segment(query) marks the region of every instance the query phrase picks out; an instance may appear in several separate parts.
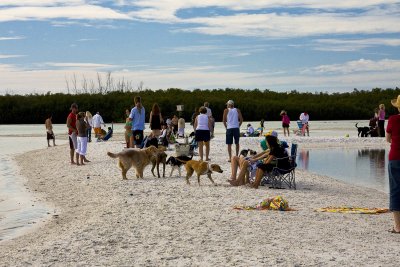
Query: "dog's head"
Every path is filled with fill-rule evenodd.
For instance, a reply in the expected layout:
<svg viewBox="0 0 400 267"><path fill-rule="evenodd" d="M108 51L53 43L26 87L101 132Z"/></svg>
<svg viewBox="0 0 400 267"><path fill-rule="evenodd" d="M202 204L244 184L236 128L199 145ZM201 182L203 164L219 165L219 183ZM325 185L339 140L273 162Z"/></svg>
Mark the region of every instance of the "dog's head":
<svg viewBox="0 0 400 267"><path fill-rule="evenodd" d="M149 156L155 155L158 151L158 149L154 146L150 146L144 149L146 154Z"/></svg>
<svg viewBox="0 0 400 267"><path fill-rule="evenodd" d="M171 156L167 159L166 164L174 165L176 160L175 157Z"/></svg>
<svg viewBox="0 0 400 267"><path fill-rule="evenodd" d="M223 173L223 171L219 165L217 164L212 164L211 163L210 168L213 172Z"/></svg>
<svg viewBox="0 0 400 267"><path fill-rule="evenodd" d="M249 149L243 149L242 151L241 149L240 155L244 157L246 157L250 154L252 156L256 155L257 153L256 151Z"/></svg>

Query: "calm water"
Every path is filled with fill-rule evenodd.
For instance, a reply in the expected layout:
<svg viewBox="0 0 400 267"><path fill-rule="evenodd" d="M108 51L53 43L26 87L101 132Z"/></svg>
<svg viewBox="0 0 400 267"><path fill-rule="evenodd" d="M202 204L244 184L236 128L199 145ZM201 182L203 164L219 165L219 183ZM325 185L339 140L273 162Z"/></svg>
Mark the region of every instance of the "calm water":
<svg viewBox="0 0 400 267"><path fill-rule="evenodd" d="M12 159L17 154L33 150L47 148L44 125L0 125L0 241L17 236L36 222L47 216L51 209L43 204L35 201L34 196L27 191L24 185L24 179L18 175L18 170ZM335 150L330 149L329 152L322 150L299 150L299 166L314 172L327 175L353 183L369 186L380 190L387 191L387 178L386 168L387 153L377 152L369 150L345 150L341 149ZM347 135L357 137L357 132L354 126L356 122L361 126L367 125L369 121L310 121L310 136L341 137ZM65 124L55 124L54 129L56 137L56 143L60 145L68 142L66 136L67 130ZM277 130L281 134L281 121L265 121L265 130ZM123 135L124 130L124 124L114 124L114 133ZM216 123L215 134L224 134L225 130L222 123ZM291 125L292 130L298 128L294 120ZM251 122L256 129L260 122ZM188 123L187 132L193 128ZM243 127L248 124L244 122ZM107 123L108 127L112 123Z"/></svg>
<svg viewBox="0 0 400 267"><path fill-rule="evenodd" d="M388 173L387 169L388 159L388 150L384 149L334 149L330 148L329 150L323 149L318 149L308 150L300 149L298 152L298 167L309 171L328 176L347 182L377 189L381 191L388 192Z"/></svg>

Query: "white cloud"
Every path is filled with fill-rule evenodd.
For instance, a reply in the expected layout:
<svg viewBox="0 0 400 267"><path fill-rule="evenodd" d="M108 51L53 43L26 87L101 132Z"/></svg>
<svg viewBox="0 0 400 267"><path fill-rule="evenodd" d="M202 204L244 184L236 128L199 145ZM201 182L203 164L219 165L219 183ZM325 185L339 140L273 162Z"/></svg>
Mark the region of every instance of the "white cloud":
<svg viewBox="0 0 400 267"><path fill-rule="evenodd" d="M383 59L378 61L362 59L359 60L346 62L347 63L340 64L322 65L305 70L303 73L308 74L306 73L321 74L346 74L364 72L373 72L377 73L382 72L400 72L400 60Z"/></svg>
<svg viewBox="0 0 400 267"><path fill-rule="evenodd" d="M93 63L75 63L71 62L61 63L51 62L44 63L45 67L46 66L61 68L73 68L82 70L83 69L87 69L91 70L96 69L113 69L119 67L118 65L105 64Z"/></svg>
<svg viewBox="0 0 400 267"><path fill-rule="evenodd" d="M131 18L124 14L109 8L99 6L91 5L82 5L80 6L66 6L44 7L35 6L33 7L18 7L4 8L0 9L0 22L11 21L41 20L57 19L62 18L74 20L115 20L113 19L122 20L130 20Z"/></svg>
<svg viewBox="0 0 400 267"><path fill-rule="evenodd" d="M381 46L390 46L395 47L400 46L400 39L380 38L367 38L363 39L319 39L314 41L318 45L313 49L323 51L357 51L365 48Z"/></svg>
<svg viewBox="0 0 400 267"><path fill-rule="evenodd" d="M0 37L0 41L14 40L18 40L25 39L25 37L19 36L15 36L11 37Z"/></svg>
<svg viewBox="0 0 400 267"><path fill-rule="evenodd" d="M24 55L12 55L0 54L0 59L2 59L13 58L24 57Z"/></svg>
<svg viewBox="0 0 400 267"><path fill-rule="evenodd" d="M145 87L153 89L164 89L173 87L185 89L191 89L198 88L207 89L231 87L248 89L263 88L279 91L291 90L295 89L301 91L347 91L355 88L368 90L375 87L388 88L393 88L399 85L398 77L400 77L400 60L392 60L388 59L376 61L362 59L357 61L352 61L341 64L323 65L308 69L302 72L290 70L286 72L269 72L232 71L229 65L225 66L206 65L202 66L160 66L129 68L125 66L118 66L106 64L72 63L50 63L42 64L41 70L23 70L11 65L0 64L0 78L3 90L7 89L22 94L36 92L66 92L66 80L76 75L79 87L84 76L88 81L97 79L97 73L103 76L107 72L101 68L115 67L112 72L112 78L116 81L123 79L136 84L143 80Z"/></svg>

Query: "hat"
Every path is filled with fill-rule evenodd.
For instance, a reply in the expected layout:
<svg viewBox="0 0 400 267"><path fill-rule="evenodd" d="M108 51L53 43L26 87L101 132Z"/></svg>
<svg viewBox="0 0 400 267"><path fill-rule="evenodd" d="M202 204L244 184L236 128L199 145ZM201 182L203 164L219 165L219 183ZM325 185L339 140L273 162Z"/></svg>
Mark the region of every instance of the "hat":
<svg viewBox="0 0 400 267"><path fill-rule="evenodd" d="M391 100L391 104L395 107L400 108L400 95L398 95L397 99L393 99Z"/></svg>
<svg viewBox="0 0 400 267"><path fill-rule="evenodd" d="M73 108L78 109L78 105L76 103L72 103L70 109L71 111Z"/></svg>
<svg viewBox="0 0 400 267"><path fill-rule="evenodd" d="M283 109L280 113L281 116L287 113L286 112L285 110L284 110Z"/></svg>
<svg viewBox="0 0 400 267"><path fill-rule="evenodd" d="M234 101L232 100L228 100L226 104L229 105L234 105Z"/></svg>
<svg viewBox="0 0 400 267"><path fill-rule="evenodd" d="M270 136L278 137L278 133L275 131L272 130L268 132L264 135L265 137Z"/></svg>
<svg viewBox="0 0 400 267"><path fill-rule="evenodd" d="M250 122L248 125L247 123L247 127L250 127L251 126Z"/></svg>

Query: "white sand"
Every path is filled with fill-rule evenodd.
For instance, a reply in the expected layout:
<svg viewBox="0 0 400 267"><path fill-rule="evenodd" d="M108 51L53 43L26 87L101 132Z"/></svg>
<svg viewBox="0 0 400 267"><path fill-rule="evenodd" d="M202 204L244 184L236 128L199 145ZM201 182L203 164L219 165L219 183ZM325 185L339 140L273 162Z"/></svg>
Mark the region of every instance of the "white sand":
<svg viewBox="0 0 400 267"><path fill-rule="evenodd" d="M129 181L123 181L115 160L106 156L107 151L120 151L123 146L121 141L89 144L88 157L92 162L83 167L70 166L68 162L68 148L64 146L30 152L17 158L22 173L27 179L27 187L42 201L48 202L54 209L48 221L23 236L0 243L0 266L40 265L45 266L208 266L236 266L307 265L397 266L400 254L400 235L391 234L386 231L392 227L392 214L370 215L357 215L314 212L314 208L345 205L371 207L388 207L388 194L371 189L354 186L325 177L303 171L296 171L298 190L281 190L262 187L256 190L245 187L230 187L226 181L230 174L223 137L219 135L212 143L211 162L220 164L224 170L224 174L212 174L219 186L212 186L207 177L202 177L200 188L192 176L192 186L187 186L183 178L155 178L151 175L150 168L146 168L145 179L135 180L133 169L128 174ZM380 147L387 146L384 140L349 138L293 138L301 147ZM253 205L266 196L283 195L297 211L287 212L261 211L239 211L231 209L235 205ZM254 138L242 139L242 147L258 148L258 141ZM165 173L169 176L170 169L168 165Z"/></svg>

